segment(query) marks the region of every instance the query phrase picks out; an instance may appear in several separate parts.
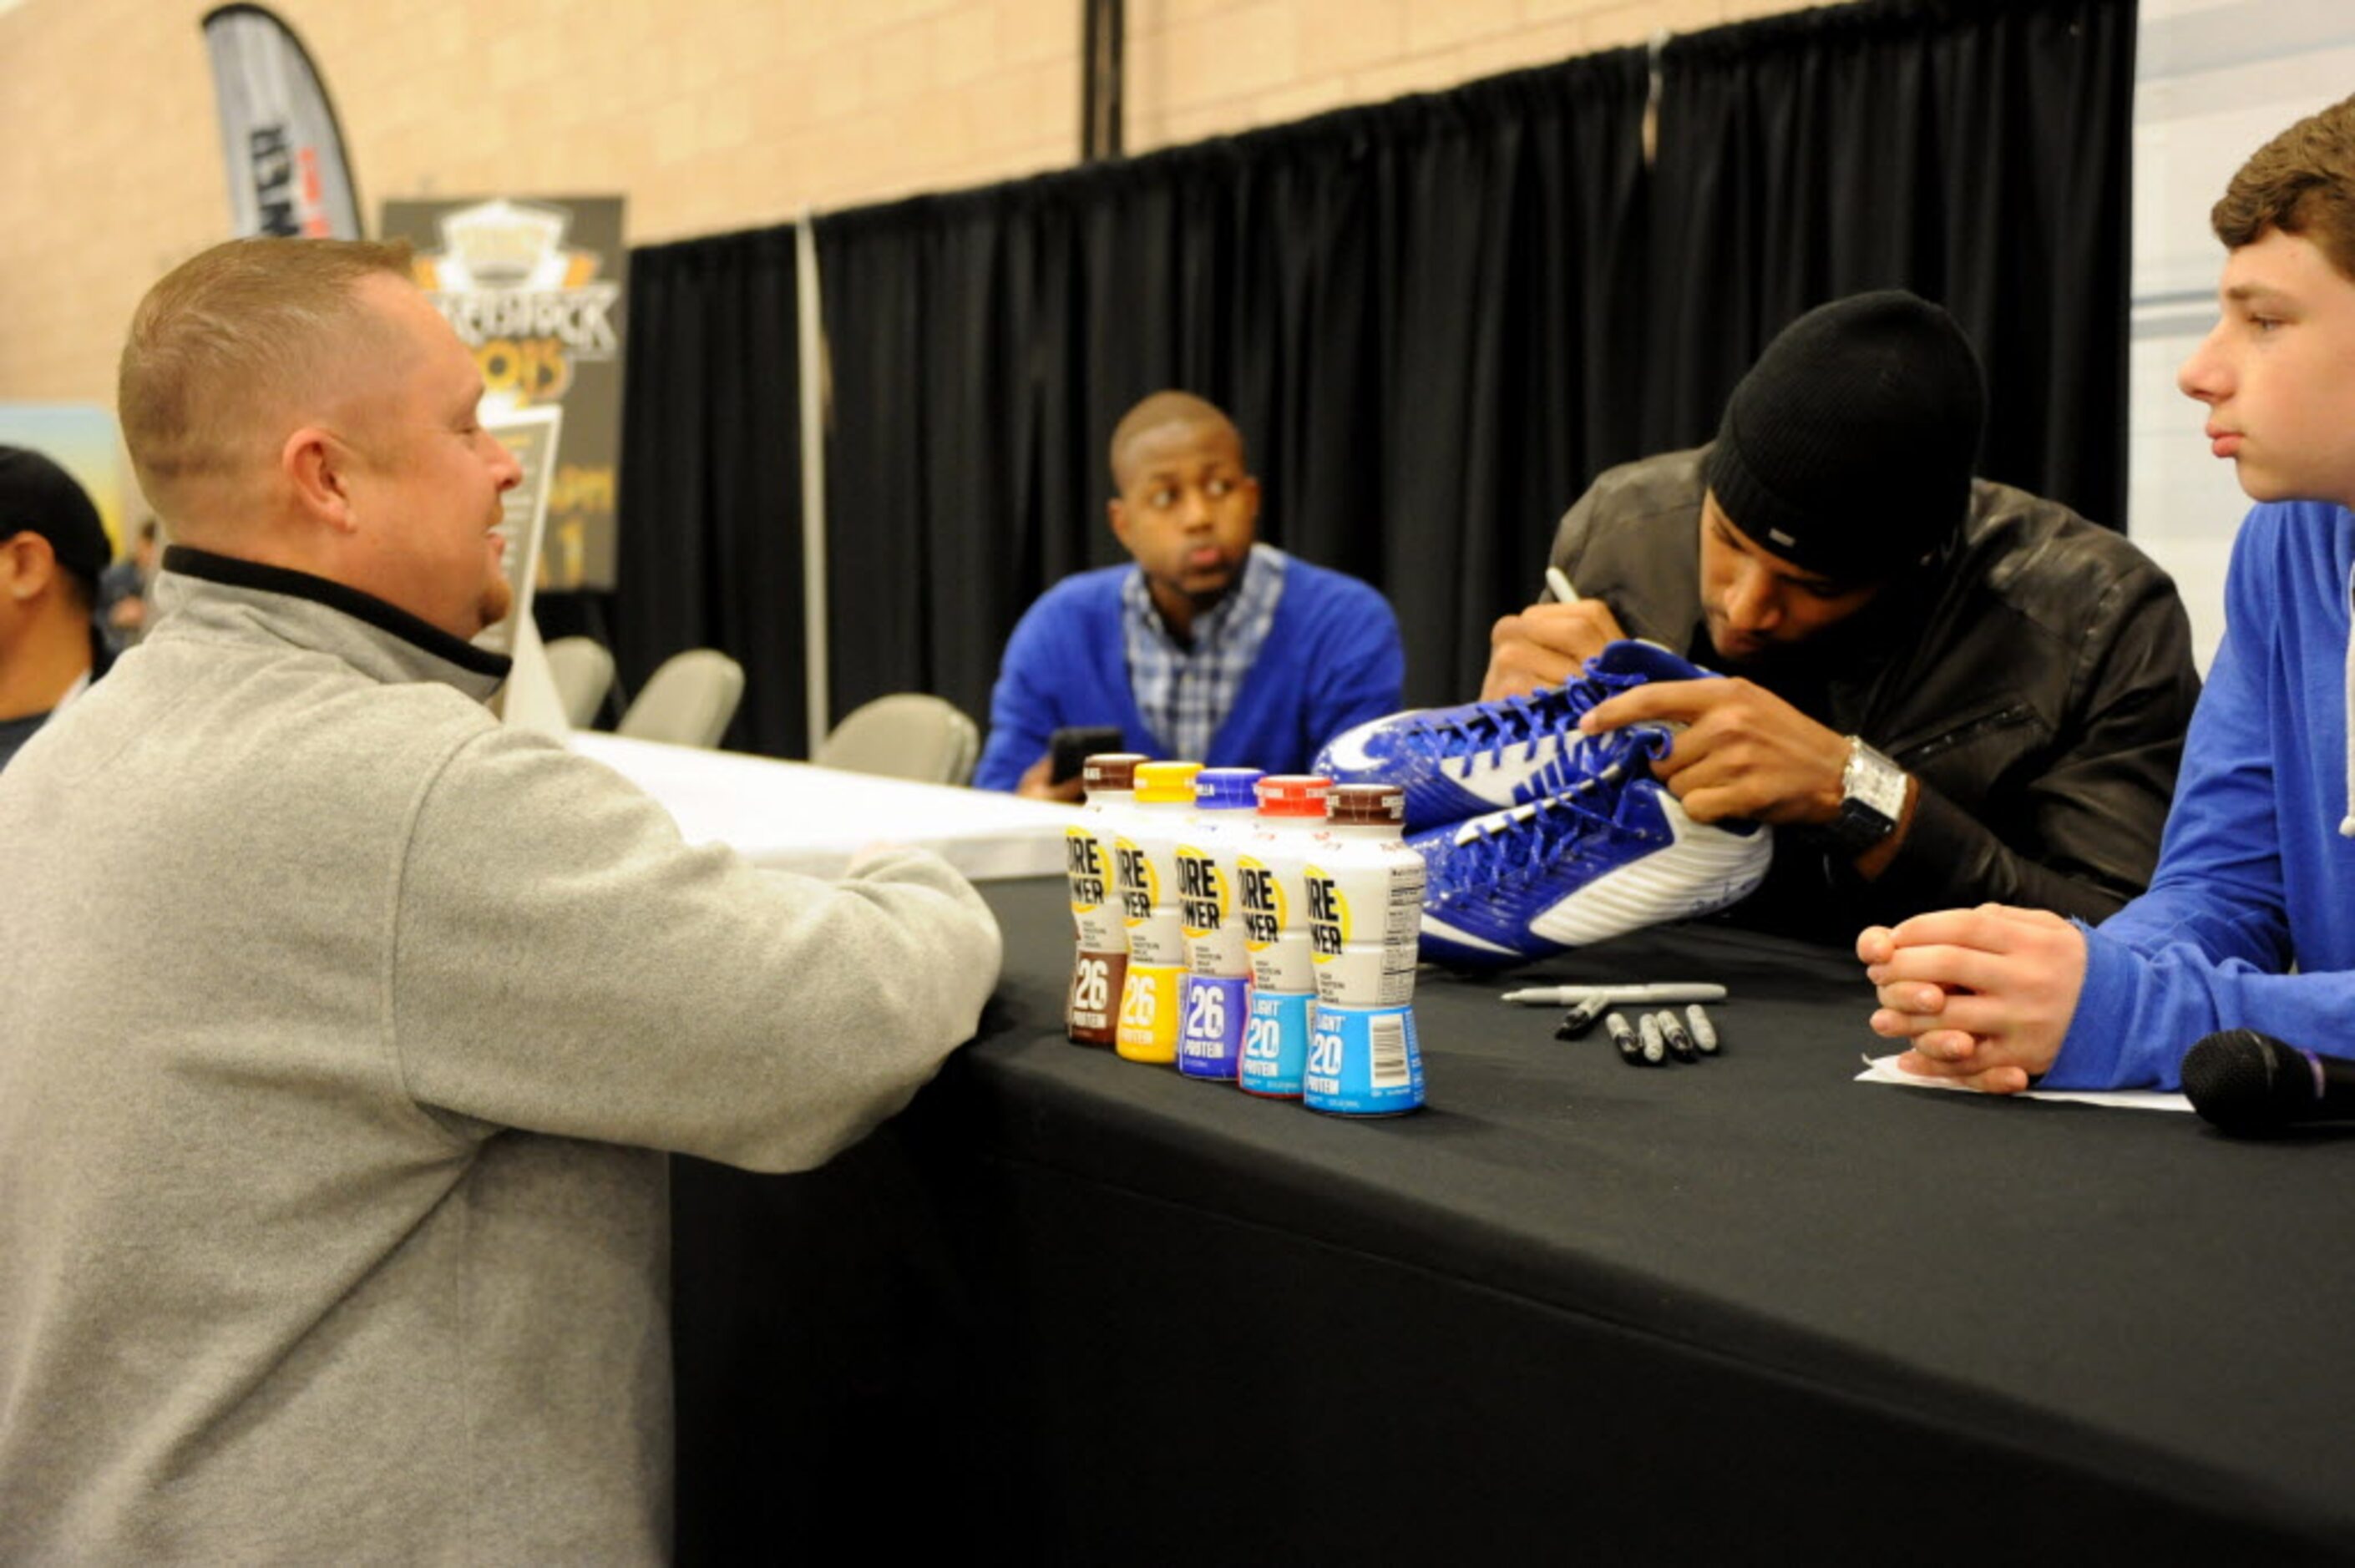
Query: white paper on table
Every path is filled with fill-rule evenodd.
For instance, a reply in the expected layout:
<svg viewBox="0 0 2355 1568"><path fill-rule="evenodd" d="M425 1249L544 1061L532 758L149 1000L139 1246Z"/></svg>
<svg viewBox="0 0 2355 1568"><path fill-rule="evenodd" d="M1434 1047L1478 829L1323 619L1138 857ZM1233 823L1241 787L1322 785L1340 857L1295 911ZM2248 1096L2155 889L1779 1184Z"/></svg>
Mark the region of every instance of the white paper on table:
<svg viewBox="0 0 2355 1568"><path fill-rule="evenodd" d="M972 881L1061 874L1065 867L1065 830L1078 816L1078 807L996 792L878 777L762 757L632 739L606 732L582 731L569 736L570 749L609 766L668 810L688 843L727 843L756 865L826 877L841 876L861 848L879 842L932 849Z"/></svg>
<svg viewBox="0 0 2355 1568"><path fill-rule="evenodd" d="M2095 1091L2030 1089L2019 1097L2071 1102L2113 1107L2168 1111L2192 1112L2194 1108L2186 1095L2146 1089ZM1955 1080L1927 1078L1903 1072L1895 1065L1900 1056L1894 1054L1879 1058L1865 1058L1865 1069L1857 1075L1857 1082L1927 1089L1981 1093L1969 1086Z"/></svg>

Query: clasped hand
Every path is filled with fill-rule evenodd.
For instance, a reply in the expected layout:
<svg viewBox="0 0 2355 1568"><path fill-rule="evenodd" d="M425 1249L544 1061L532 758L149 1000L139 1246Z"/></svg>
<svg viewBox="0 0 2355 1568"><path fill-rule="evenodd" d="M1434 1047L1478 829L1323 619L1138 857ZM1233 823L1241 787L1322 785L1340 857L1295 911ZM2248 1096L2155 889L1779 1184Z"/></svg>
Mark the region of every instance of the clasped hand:
<svg viewBox="0 0 2355 1568"><path fill-rule="evenodd" d="M2087 958L2083 933L2051 912L1989 904L1917 916L1892 927L1873 927L1860 934L1856 948L1881 1003L1869 1022L1875 1033L1909 1044L1899 1068L1922 1076L1953 1079L1994 1093L2018 1093L2051 1065L2065 1037L2083 984Z"/></svg>

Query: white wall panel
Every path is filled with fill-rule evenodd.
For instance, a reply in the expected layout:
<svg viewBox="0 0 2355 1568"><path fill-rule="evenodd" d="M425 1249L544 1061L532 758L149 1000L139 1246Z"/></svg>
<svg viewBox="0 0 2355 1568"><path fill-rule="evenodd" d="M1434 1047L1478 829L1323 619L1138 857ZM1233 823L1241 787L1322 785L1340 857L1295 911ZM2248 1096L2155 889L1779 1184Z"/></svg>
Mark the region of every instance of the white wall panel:
<svg viewBox="0 0 2355 1568"><path fill-rule="evenodd" d="M2208 211L2246 156L2297 118L2355 92L2355 7L2341 0L2142 0L2138 48L2135 141L2134 242L2129 403L2128 527L2136 541L2175 576L2191 617L2195 649L2203 672L2222 633L2222 580L2232 536L2248 505L2227 463L2211 458L2201 434L2205 409L2174 389L2175 370L2214 323L2214 288L2224 253L2208 227Z"/></svg>

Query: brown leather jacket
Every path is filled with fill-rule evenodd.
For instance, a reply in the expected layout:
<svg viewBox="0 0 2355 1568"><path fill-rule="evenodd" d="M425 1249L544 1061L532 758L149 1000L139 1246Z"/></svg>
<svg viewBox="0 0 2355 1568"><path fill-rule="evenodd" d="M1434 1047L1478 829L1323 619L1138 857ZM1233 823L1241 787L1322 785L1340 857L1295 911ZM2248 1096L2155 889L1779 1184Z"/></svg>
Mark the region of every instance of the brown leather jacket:
<svg viewBox="0 0 2355 1568"><path fill-rule="evenodd" d="M1840 733L1860 735L1920 781L1915 818L1893 861L1869 884L1810 832L1781 832L1769 882L1740 908L1739 920L1840 941L1865 925L1937 908L1996 900L2098 920L2147 885L2198 688L2186 616L2170 579L2131 544L2055 503L1984 480L1976 482L1970 515L1950 549L1809 649L1800 670L1743 673ZM1608 470L1562 519L1550 557L1585 595L1605 600L1627 632L1712 662L1699 599L1699 516L1703 490L1698 448Z"/></svg>

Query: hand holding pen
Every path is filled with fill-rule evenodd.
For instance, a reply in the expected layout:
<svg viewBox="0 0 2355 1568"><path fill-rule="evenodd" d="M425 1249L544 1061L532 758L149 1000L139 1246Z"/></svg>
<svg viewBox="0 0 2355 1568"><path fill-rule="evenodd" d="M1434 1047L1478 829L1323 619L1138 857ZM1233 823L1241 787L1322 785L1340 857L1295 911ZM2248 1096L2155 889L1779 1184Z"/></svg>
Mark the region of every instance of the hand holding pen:
<svg viewBox="0 0 2355 1568"><path fill-rule="evenodd" d="M1603 600L1581 595L1561 567L1548 567L1546 597L1528 609L1499 620L1492 630L1492 655L1481 695L1484 701L1561 683L1578 675L1586 659L1626 635Z"/></svg>

